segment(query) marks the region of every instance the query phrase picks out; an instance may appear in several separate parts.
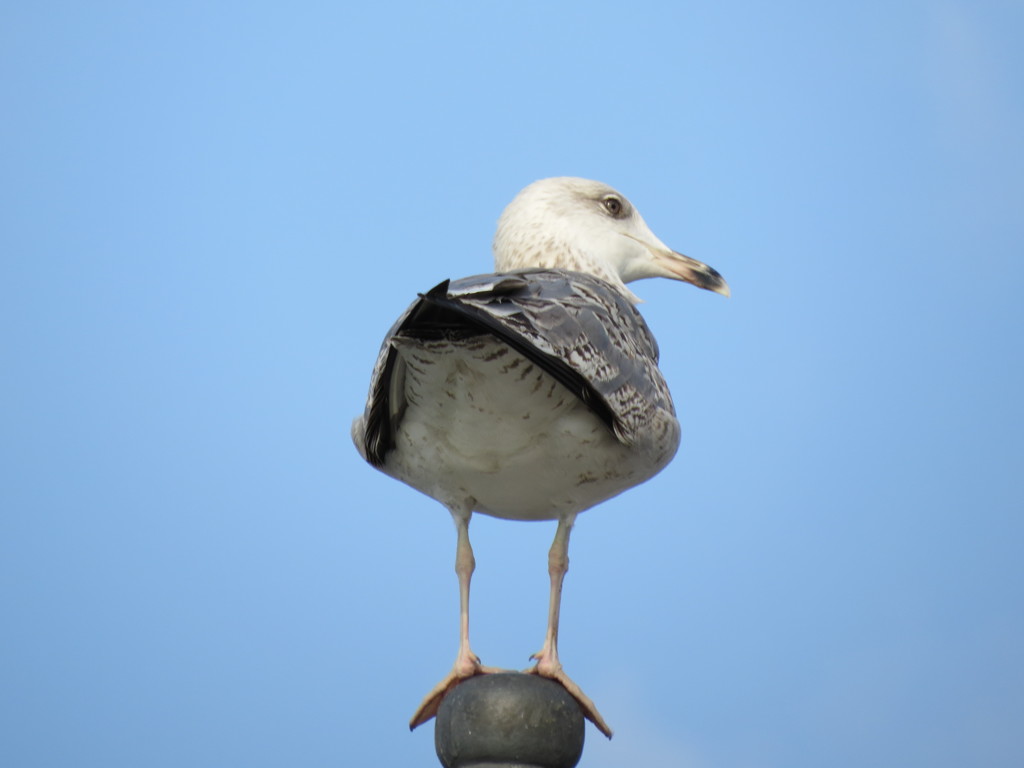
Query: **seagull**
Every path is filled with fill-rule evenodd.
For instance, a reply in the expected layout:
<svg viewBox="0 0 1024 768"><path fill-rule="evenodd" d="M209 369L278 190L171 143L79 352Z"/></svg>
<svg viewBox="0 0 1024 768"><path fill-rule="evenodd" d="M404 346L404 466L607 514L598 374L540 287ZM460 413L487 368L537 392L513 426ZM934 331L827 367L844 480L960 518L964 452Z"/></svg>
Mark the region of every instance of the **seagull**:
<svg viewBox="0 0 1024 768"><path fill-rule="evenodd" d="M410 721L411 730L434 716L445 693L470 676L500 671L482 664L469 642L469 591L475 561L468 533L473 511L514 521L558 520L549 556L550 596L545 640L527 672L559 681L579 703L585 716L608 738L613 734L593 703L562 669L557 648L562 584L567 571L569 534L579 513L653 477L673 459L681 433L667 385L659 369L657 343L635 305L640 300L625 284L652 276L679 280L727 296L730 288L716 269L670 249L655 236L631 202L603 182L560 176L533 182L519 193L501 214L493 244L495 273L442 282L413 302L387 333L374 368L365 412L352 423L352 438L359 453L370 465L441 502L451 513L457 532L455 568L460 593L460 639L452 671L427 694Z"/></svg>

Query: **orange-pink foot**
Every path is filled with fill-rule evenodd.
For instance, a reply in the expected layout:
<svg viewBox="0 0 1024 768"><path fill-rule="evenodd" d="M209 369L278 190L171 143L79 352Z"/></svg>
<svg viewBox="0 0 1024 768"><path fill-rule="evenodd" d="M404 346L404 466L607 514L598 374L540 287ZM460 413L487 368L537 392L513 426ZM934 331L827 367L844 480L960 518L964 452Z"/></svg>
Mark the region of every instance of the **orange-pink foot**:
<svg viewBox="0 0 1024 768"><path fill-rule="evenodd" d="M542 652L530 657L537 661L537 665L523 671L528 674L535 674L558 681L578 702L585 717L593 723L608 739L612 738L613 732L604 720L591 699L585 695L579 687L564 671L557 659L552 660Z"/></svg>
<svg viewBox="0 0 1024 768"><path fill-rule="evenodd" d="M411 718L409 726L411 730L428 721L436 715L442 700L447 693L464 680L478 674L490 674L501 672L501 669L481 665L479 658L472 654L467 656L458 658L450 673L432 689L423 700Z"/></svg>

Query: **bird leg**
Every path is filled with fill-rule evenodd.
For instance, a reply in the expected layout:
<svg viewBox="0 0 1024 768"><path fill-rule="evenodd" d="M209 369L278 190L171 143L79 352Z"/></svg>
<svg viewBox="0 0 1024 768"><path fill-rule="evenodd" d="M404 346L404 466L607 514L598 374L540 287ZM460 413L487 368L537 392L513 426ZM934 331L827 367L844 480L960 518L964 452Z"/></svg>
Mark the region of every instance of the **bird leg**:
<svg viewBox="0 0 1024 768"><path fill-rule="evenodd" d="M458 534L455 570L459 580L460 602L460 637L458 653L451 671L427 695L417 709L410 721L410 731L435 716L442 700L446 694L463 680L477 674L493 673L501 670L483 666L478 657L471 651L469 639L469 602L470 580L475 567L475 560L469 539L468 528L471 511L463 508L451 510Z"/></svg>
<svg viewBox="0 0 1024 768"><path fill-rule="evenodd" d="M537 662L535 666L523 671L556 680L577 700L585 716L608 738L612 738L612 732L593 703L569 677L564 671L558 658L557 643L562 585L569 564L568 551L569 536L576 516L575 513L560 518L553 543L550 549L548 559L548 568L551 583L548 622L544 645L540 651L532 655L531 659Z"/></svg>

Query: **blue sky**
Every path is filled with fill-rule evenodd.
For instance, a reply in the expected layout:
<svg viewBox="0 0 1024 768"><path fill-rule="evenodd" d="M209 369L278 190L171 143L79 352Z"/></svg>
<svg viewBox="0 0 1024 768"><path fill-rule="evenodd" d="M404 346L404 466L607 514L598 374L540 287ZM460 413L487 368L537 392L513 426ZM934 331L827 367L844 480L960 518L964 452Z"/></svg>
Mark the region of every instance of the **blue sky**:
<svg viewBox="0 0 1024 768"><path fill-rule="evenodd" d="M898 3L326 3L16 3L0 11L0 425L0 764L15 766L435 765L431 729L405 730L412 708L452 663L458 638L453 526L442 506L364 465L348 440L383 333L414 296L445 278L490 271L490 239L501 208L529 181L558 174L598 178L628 194L662 241L721 270L734 290L730 300L662 280L636 284L684 425L677 459L652 481L579 517L562 611L562 661L617 731L611 743L590 729L583 765L707 768L1022 765L1024 707L1024 405L1024 266L1024 8L1013 2ZM522 668L543 639L551 525L476 518L473 643L487 664Z"/></svg>

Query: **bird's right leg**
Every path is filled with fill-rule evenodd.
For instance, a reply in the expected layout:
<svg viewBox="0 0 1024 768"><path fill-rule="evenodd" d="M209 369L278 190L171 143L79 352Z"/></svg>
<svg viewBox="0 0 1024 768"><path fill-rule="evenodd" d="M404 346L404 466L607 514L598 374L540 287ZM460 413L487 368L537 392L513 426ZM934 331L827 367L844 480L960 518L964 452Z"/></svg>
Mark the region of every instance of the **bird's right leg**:
<svg viewBox="0 0 1024 768"><path fill-rule="evenodd" d="M611 738L612 732L592 701L564 671L559 659L557 647L560 607L563 581L569 565L568 551L569 537L577 514L573 513L560 518L553 543L549 552L550 595L548 625L544 645L539 652L530 657L538 662L534 667L523 671L557 680L577 700L585 717L591 721L606 737Z"/></svg>
<svg viewBox="0 0 1024 768"><path fill-rule="evenodd" d="M471 509L467 504L459 507L449 507L458 532L455 570L458 577L460 598L460 640L456 660L450 673L431 690L418 707L410 722L410 729L413 729L435 716L444 696L461 681L476 674L494 673L501 670L483 666L478 658L471 650L469 638L469 598L471 577L475 568L475 560L469 538L468 531Z"/></svg>

